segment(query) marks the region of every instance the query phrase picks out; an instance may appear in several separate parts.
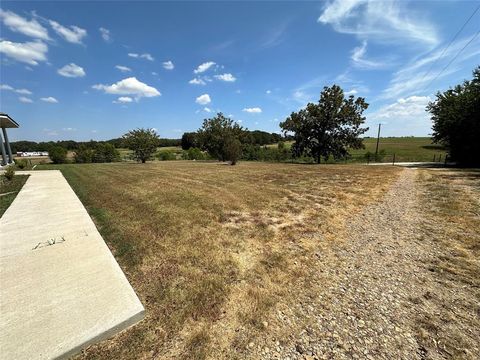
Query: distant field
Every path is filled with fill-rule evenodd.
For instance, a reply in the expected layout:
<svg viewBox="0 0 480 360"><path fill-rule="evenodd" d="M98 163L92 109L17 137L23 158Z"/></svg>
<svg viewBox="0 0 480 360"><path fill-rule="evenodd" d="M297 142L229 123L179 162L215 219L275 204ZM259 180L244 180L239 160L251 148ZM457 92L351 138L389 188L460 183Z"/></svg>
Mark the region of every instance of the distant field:
<svg viewBox="0 0 480 360"><path fill-rule="evenodd" d="M383 138L380 138L379 147L379 151L385 150L386 155L383 161L390 162L393 158L394 153L396 161L432 161L435 155L435 162L439 159L444 159L446 152L441 146L432 144L431 138L427 137L387 137ZM354 161L365 161L364 155L367 152L375 153L376 145L376 138L367 138L363 140L366 149L354 150L350 150L350 154L352 155ZM287 142L285 146L290 147L293 142ZM272 147L278 146L276 144L269 145L267 146Z"/></svg>
<svg viewBox="0 0 480 360"><path fill-rule="evenodd" d="M235 358L246 351L250 342L264 336L282 338L286 329L273 327L277 309L297 303L298 293L319 291L311 282L317 264L306 257L327 249L344 230L344 223L364 205L381 196L400 172L400 168L341 165L326 165L322 166L244 162L234 167L218 163L198 163L183 161L158 161L145 164L123 163L111 164L47 165L40 168L59 168L82 200L146 308L146 318L133 328L84 352L83 358L112 359L165 358L204 359ZM328 281L322 280L321 286L328 286Z"/></svg>

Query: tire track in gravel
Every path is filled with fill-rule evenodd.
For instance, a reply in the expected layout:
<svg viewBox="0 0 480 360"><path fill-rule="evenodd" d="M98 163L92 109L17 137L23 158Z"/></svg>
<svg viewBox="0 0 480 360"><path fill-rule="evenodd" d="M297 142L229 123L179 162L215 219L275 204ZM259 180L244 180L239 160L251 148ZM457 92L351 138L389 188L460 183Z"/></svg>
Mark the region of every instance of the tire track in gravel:
<svg viewBox="0 0 480 360"><path fill-rule="evenodd" d="M298 334L289 347L273 358L312 359L432 359L453 358L438 345L436 349L425 349L422 345L419 322L430 317L439 317L442 310L433 302L429 302L429 294L435 294L436 300L441 299L442 307L455 307L455 293L473 299L475 295L467 288L455 283L448 286L438 281L427 266L445 252L424 229L427 219L421 210L426 204L420 204L421 187L416 178L418 170L407 168L400 174L399 178L382 200L367 207L347 225L347 238L332 249L337 258L334 264L325 264L321 277L331 280L307 306L302 302L296 306L300 318L310 318L309 326ZM478 346L473 345L459 357L474 359L478 354ZM415 300L421 298L417 306ZM432 333L424 335L434 337ZM451 336L448 332L442 336Z"/></svg>

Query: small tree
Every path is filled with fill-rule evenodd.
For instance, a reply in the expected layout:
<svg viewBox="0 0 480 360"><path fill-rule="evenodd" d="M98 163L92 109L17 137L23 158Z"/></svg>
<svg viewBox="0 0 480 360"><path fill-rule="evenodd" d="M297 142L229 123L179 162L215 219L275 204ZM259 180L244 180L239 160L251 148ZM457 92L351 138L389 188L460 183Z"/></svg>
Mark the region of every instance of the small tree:
<svg viewBox="0 0 480 360"><path fill-rule="evenodd" d="M231 119L226 117L222 113L218 113L215 117L204 120L202 128L197 131L197 139L202 149L207 151L211 156L221 161L227 161L226 148L227 142L231 142L235 139L239 140L242 136L244 131L240 125Z"/></svg>
<svg viewBox="0 0 480 360"><path fill-rule="evenodd" d="M435 143L439 143L443 145L448 149L450 157L454 160L463 165L472 166L480 166L480 66L473 71L473 79L446 91L442 93L438 92L436 96L436 100L428 104L427 109L432 115L433 127L433 139Z"/></svg>
<svg viewBox="0 0 480 360"><path fill-rule="evenodd" d="M91 149L82 144L76 151L75 149L74 157L74 161L77 163L91 163L93 160L94 155L94 151Z"/></svg>
<svg viewBox="0 0 480 360"><path fill-rule="evenodd" d="M235 165L242 154L242 145L239 139L231 137L232 138L228 138L225 142L224 148L224 152L225 160L230 161L231 165Z"/></svg>
<svg viewBox="0 0 480 360"><path fill-rule="evenodd" d="M356 99L351 95L345 99L343 91L339 86L334 85L330 87L325 87L321 93L319 103L310 103L297 113L293 112L280 126L286 134L292 132L295 142L292 147L293 156L310 155L319 163L322 157L326 160L331 156L337 159L347 156L349 148L357 149L364 147L362 139L358 137L369 129L360 127L366 119L362 115L363 111L369 107L362 96Z"/></svg>
<svg viewBox="0 0 480 360"><path fill-rule="evenodd" d="M64 148L60 146L52 146L49 150L49 156L51 160L54 164L59 164L64 163L66 162L67 154L67 149Z"/></svg>
<svg viewBox="0 0 480 360"><path fill-rule="evenodd" d="M115 147L115 146L109 143L98 143L94 151L93 160L94 162L101 163L107 162L108 163L120 160L120 156L118 151Z"/></svg>
<svg viewBox="0 0 480 360"><path fill-rule="evenodd" d="M155 130L151 129L146 129L141 128L129 131L127 134L123 135L124 143L129 149L133 151L134 157L137 161L144 163L151 158L156 151L156 149L159 144L159 137Z"/></svg>

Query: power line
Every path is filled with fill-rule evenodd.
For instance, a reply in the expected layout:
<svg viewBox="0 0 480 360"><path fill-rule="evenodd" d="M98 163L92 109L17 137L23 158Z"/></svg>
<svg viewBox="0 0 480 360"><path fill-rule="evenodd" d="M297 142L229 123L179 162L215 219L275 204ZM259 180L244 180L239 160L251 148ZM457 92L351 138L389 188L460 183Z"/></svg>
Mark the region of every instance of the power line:
<svg viewBox="0 0 480 360"><path fill-rule="evenodd" d="M425 89L428 89L439 76L451 65L462 52L480 33L480 29L462 48L440 72L437 75L428 85Z"/></svg>
<svg viewBox="0 0 480 360"><path fill-rule="evenodd" d="M442 52L436 59L432 64L428 70L423 76L420 82L421 83L430 73L439 60L440 60L451 45L457 38L458 36L463 30L477 12L480 8L480 5L476 7L476 8L466 21L464 22L462 26L457 32L446 47L444 49Z"/></svg>

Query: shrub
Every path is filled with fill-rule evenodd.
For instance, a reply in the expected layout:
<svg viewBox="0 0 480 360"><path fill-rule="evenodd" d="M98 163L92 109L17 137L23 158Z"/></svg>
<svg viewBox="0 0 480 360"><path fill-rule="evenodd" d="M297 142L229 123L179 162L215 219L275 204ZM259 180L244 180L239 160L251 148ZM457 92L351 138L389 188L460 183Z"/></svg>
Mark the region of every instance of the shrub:
<svg viewBox="0 0 480 360"><path fill-rule="evenodd" d="M15 171L13 166L8 166L4 173L4 177L9 181L11 181L13 178L15 174Z"/></svg>
<svg viewBox="0 0 480 360"><path fill-rule="evenodd" d="M94 151L92 149L88 148L84 145L80 145L78 149L75 151L74 156L74 161L77 163L91 163L93 160L94 155Z"/></svg>
<svg viewBox="0 0 480 360"><path fill-rule="evenodd" d="M93 161L97 163L108 163L118 161L120 160L120 155L118 151L115 147L115 146L109 143L99 143L96 147L93 154Z"/></svg>
<svg viewBox="0 0 480 360"><path fill-rule="evenodd" d="M198 148L192 147L193 148L189 148L187 151L183 151L182 156L183 159L186 160L204 160L206 159L206 155Z"/></svg>
<svg viewBox="0 0 480 360"><path fill-rule="evenodd" d="M28 165L28 163L26 159L20 159L16 160L15 164L18 168L22 170L23 169L25 169Z"/></svg>
<svg viewBox="0 0 480 360"><path fill-rule="evenodd" d="M176 154L172 151L166 150L168 151L159 151L156 156L160 161L176 160Z"/></svg>
<svg viewBox="0 0 480 360"><path fill-rule="evenodd" d="M234 138L228 138L225 143L224 150L225 160L230 161L231 165L235 165L242 154L242 145L240 141L238 139Z"/></svg>
<svg viewBox="0 0 480 360"><path fill-rule="evenodd" d="M67 154L67 150L64 148L60 146L54 146L49 149L49 156L53 163L56 164L66 163Z"/></svg>

